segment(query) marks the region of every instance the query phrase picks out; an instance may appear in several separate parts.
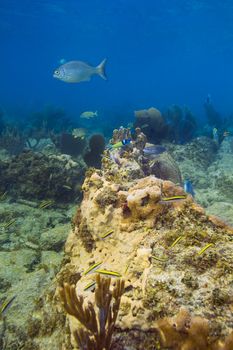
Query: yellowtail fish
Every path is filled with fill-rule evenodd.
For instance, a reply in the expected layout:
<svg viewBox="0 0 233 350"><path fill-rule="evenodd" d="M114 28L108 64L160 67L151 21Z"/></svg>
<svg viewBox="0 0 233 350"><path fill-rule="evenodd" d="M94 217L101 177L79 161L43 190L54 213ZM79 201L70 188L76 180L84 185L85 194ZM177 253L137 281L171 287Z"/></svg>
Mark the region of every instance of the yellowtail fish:
<svg viewBox="0 0 233 350"><path fill-rule="evenodd" d="M185 199L188 197L185 195L176 195L178 196L166 197L162 197L161 200L162 201L166 202L180 200Z"/></svg>
<svg viewBox="0 0 233 350"><path fill-rule="evenodd" d="M94 289L96 283L97 282L93 281L91 282L84 287L84 291L86 291Z"/></svg>
<svg viewBox="0 0 233 350"><path fill-rule="evenodd" d="M203 254L209 247L214 246L214 244L212 243L210 243L208 244L199 251L198 254L199 255Z"/></svg>
<svg viewBox="0 0 233 350"><path fill-rule="evenodd" d="M112 234L114 231L113 229L110 230L106 232L106 233L99 237L104 238L105 238Z"/></svg>
<svg viewBox="0 0 233 350"><path fill-rule="evenodd" d="M165 262L169 259L167 258L162 258L154 256L151 256L151 258L161 262Z"/></svg>
<svg viewBox="0 0 233 350"><path fill-rule="evenodd" d="M4 314L11 305L13 301L16 297L17 296L13 296L13 297L9 299L4 301L2 305L0 307L0 316Z"/></svg>
<svg viewBox="0 0 233 350"><path fill-rule="evenodd" d="M121 277L121 274L117 272L113 271L105 270L98 270L98 269L94 271L97 273L98 273L109 276Z"/></svg>
<svg viewBox="0 0 233 350"><path fill-rule="evenodd" d="M98 116L98 112L96 110L95 112L91 111L87 111L82 113L81 112L80 118L84 119L88 119L93 118Z"/></svg>
<svg viewBox="0 0 233 350"><path fill-rule="evenodd" d="M86 275L98 267L103 263L101 262L97 263L96 263L90 266L83 274L84 275Z"/></svg>
<svg viewBox="0 0 233 350"><path fill-rule="evenodd" d="M172 244L170 247L171 248L175 246L183 237L184 236L179 236Z"/></svg>
<svg viewBox="0 0 233 350"><path fill-rule="evenodd" d="M127 273L128 270L130 265L130 261L126 266L125 272L123 273Z"/></svg>
<svg viewBox="0 0 233 350"><path fill-rule="evenodd" d="M6 190L4 193L0 195L0 201L6 200L5 199L8 192Z"/></svg>
<svg viewBox="0 0 233 350"><path fill-rule="evenodd" d="M5 229L8 228L16 222L16 219L13 219L11 220L4 225L3 226Z"/></svg>
<svg viewBox="0 0 233 350"><path fill-rule="evenodd" d="M46 201L42 201L39 206L40 209L44 209L48 207L53 205L54 203L54 201L52 200L44 200Z"/></svg>

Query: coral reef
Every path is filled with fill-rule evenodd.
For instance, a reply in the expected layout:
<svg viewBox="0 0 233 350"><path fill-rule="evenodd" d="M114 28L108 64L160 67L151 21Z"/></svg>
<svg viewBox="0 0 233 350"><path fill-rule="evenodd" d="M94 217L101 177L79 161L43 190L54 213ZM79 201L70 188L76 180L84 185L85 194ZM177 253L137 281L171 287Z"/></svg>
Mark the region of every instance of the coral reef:
<svg viewBox="0 0 233 350"><path fill-rule="evenodd" d="M179 165L180 170L182 174L183 179L190 179L194 187L196 193L195 200L206 208L208 213L219 216L233 226L233 210L232 191L233 181L232 174L233 160L232 155L233 151L232 146L232 137L228 135L222 142L218 149L213 140L206 137L200 137L185 145L178 145L166 144L166 147Z"/></svg>
<svg viewBox="0 0 233 350"><path fill-rule="evenodd" d="M12 155L16 155L20 154L26 145L26 136L17 128L12 126L8 126L1 132L0 139L0 148L2 148L6 150Z"/></svg>
<svg viewBox="0 0 233 350"><path fill-rule="evenodd" d="M153 107L143 110L135 111L135 117L136 119L134 125L136 127L140 127L147 137L149 142L158 143L166 139L170 141L182 144L191 140L194 136L197 129L197 123L196 119L189 109L186 107L183 109L177 105L173 105L162 115L160 111Z"/></svg>
<svg viewBox="0 0 233 350"><path fill-rule="evenodd" d="M124 291L124 281L118 280L113 290L110 292L110 287L111 279L107 279L103 278L99 275L96 276L95 301L96 309L91 302L88 302L87 306L84 305L84 298L81 296L77 296L75 290L75 285L70 285L66 283L59 291L63 306L68 314L74 316L85 328L79 328L75 330L73 334L76 342L82 350L88 349L93 350L110 350L111 346L112 337L116 321L120 306L121 297ZM96 310L98 307L98 313Z"/></svg>
<svg viewBox="0 0 233 350"><path fill-rule="evenodd" d="M72 134L66 133L61 133L63 134L56 136L58 137L53 137L53 140L59 149L60 149L61 153L66 154L73 156L77 156L81 154L86 146L86 140L79 137L80 138L75 138Z"/></svg>
<svg viewBox="0 0 233 350"><path fill-rule="evenodd" d="M204 106L204 108L207 120L209 125L213 127L217 127L217 128L222 126L222 121L223 123L221 116L215 109L213 105L210 101L205 101Z"/></svg>
<svg viewBox="0 0 233 350"><path fill-rule="evenodd" d="M181 175L178 166L172 157L167 153L165 148L162 152L157 152L156 150L149 155L144 153L145 146L155 146L151 144L147 144L147 138L140 128L136 128L136 132L133 136L129 129L122 128L118 130L114 130L113 137L110 142L113 144L123 140L126 136L133 140L130 144L120 149L106 150L103 155L102 167L105 173L106 178L108 178L117 183L120 181L127 181L134 179L142 178L149 175L155 175L160 178L170 180L176 183L181 183Z"/></svg>
<svg viewBox="0 0 233 350"><path fill-rule="evenodd" d="M36 112L31 115L29 119L30 119L30 136L38 138L51 136L50 135L50 133L53 132L59 133L69 128L71 124L71 122L68 117L67 117L65 112L64 109L58 107L52 106L46 106L43 111Z"/></svg>
<svg viewBox="0 0 233 350"><path fill-rule="evenodd" d="M151 107L152 108L141 110L135 111L135 117L136 119L134 124L135 128L140 127L146 135L148 139L149 142L159 142L166 134L167 129L166 126L165 121L161 113L157 108Z"/></svg>
<svg viewBox="0 0 233 350"><path fill-rule="evenodd" d="M191 317L190 313L185 309L181 308L178 314L174 317L168 317L160 320L156 322L156 328L158 329L162 345L166 348L177 350L231 350L233 347L233 332L228 335L225 340L215 340L214 334L210 334L209 324L208 320L199 316Z"/></svg>
<svg viewBox="0 0 233 350"><path fill-rule="evenodd" d="M165 118L167 125L167 138L171 141L175 142L179 144L182 144L191 140L194 136L197 129L197 124L196 119L188 108L186 107L183 109L176 105L174 105L169 108L165 114Z"/></svg>
<svg viewBox="0 0 233 350"><path fill-rule="evenodd" d="M86 289L87 284L93 281L94 270L88 275L83 274L93 263L101 263L101 269L119 273L125 280L125 289L113 339L116 349L123 349L132 330L139 331L137 337L132 337L130 343L131 349L147 349L160 343L161 350L170 347L176 349L205 349L207 333L213 336L213 344L219 339L227 336L232 330L232 314L231 307L233 300L231 288L233 266L232 265L232 231L228 226L205 214L204 210L195 203L190 195L181 200L164 202L163 198L184 194L183 189L173 183L150 176L138 179L131 178L127 180L119 177L118 182L109 178L104 170L89 172L83 185L84 197L78 216L77 224L67 240L66 251L70 256L72 264L82 276L77 282L75 288L78 294L83 294L85 300L92 297L92 292ZM180 308L184 308L194 315L186 331L187 335L182 333L182 324L178 325L174 340L181 339L178 343L169 343L165 334L162 321L157 324L158 320L174 317ZM81 236L80 229L85 222L95 244L90 252L85 247L85 236ZM70 319L70 330L76 329L76 324ZM201 333L197 340L194 332ZM102 238L109 229L110 234ZM208 328L206 323L205 318L209 319Z"/></svg>
<svg viewBox="0 0 233 350"><path fill-rule="evenodd" d="M41 153L25 150L25 151L14 157L8 161L1 162L0 166L1 176L0 187L3 191L7 191L12 195L34 200L37 199L45 199L43 198L53 199L58 202L64 202L73 200L80 195L80 186L83 179L86 166L82 161L73 161L69 155L53 155L47 156Z"/></svg>
<svg viewBox="0 0 233 350"><path fill-rule="evenodd" d="M91 136L89 140L89 150L85 152L84 156L84 160L89 167L101 168L101 156L105 148L105 140L103 135L101 134L95 134Z"/></svg>
<svg viewBox="0 0 233 350"><path fill-rule="evenodd" d="M23 288L23 293L16 298L4 320L4 328L0 323L0 332L7 341L2 346L4 350L20 348L41 350L57 348L67 350L79 347L85 349L111 348L118 350L160 349L165 350L232 350L232 309L233 301L232 282L233 264L232 241L233 229L215 217L209 216L180 186L180 171L173 159L179 161L182 174L191 175L200 188L207 188L207 183L214 172L217 180L208 186L217 192L221 177L216 168L223 162L222 169L227 161L229 165L224 173L230 180L231 156L231 139L223 140L217 154L211 139L199 138L185 146L167 144L166 149L148 144L144 133L138 128L133 136L128 128L115 131L111 142L113 146L126 137L131 139L130 144L115 149L110 147L104 151L101 169L88 168L82 188L83 200L72 220L72 228L65 246L65 256L60 271L52 281L61 263L59 256L68 230L67 221L63 222L63 214L56 216L51 206L48 214L33 201L33 196L28 200L21 200L20 205L30 206L30 223L26 214L12 214L12 205L4 203L8 209L1 214L4 227L0 235L1 245L0 259L7 268L0 273L1 303L9 295L15 295ZM11 173L15 163L17 177L24 176L23 169L27 168L31 172L33 163L45 169L48 178L49 171L58 173L59 166L77 182L77 164L67 155L54 154L49 156L29 150L14 158L1 160L2 174L6 172L11 163ZM121 308L114 297L114 290L124 292L119 277L125 280L125 291L121 298ZM100 273L114 276L112 292L109 280L100 283ZM64 317L59 296L59 285L63 285L62 298L68 315ZM20 225L22 221L27 221L27 234L23 235ZM23 305L26 309L26 318L17 318ZM94 294L90 287L94 285L97 277L97 287ZM44 213L43 218L38 216L38 212ZM101 309L106 309L103 319ZM19 163L25 163L21 169ZM32 181L25 177L24 181Z"/></svg>

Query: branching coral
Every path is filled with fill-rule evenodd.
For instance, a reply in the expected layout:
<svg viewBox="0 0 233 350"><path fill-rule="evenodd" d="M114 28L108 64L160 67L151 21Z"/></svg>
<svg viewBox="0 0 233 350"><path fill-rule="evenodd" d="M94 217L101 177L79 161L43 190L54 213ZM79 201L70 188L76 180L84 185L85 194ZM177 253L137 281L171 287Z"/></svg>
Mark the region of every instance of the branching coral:
<svg viewBox="0 0 233 350"><path fill-rule="evenodd" d="M60 290L60 296L64 307L67 313L75 317L85 328L80 328L74 331L74 337L81 350L109 350L111 347L111 341L120 305L121 297L124 291L124 280L117 280L116 285L112 291L110 291L111 278L103 278L97 274L96 279L95 302L98 312L92 303L88 302L87 306L84 305L84 300L83 296L77 296L75 290L75 285L64 284L64 285Z"/></svg>

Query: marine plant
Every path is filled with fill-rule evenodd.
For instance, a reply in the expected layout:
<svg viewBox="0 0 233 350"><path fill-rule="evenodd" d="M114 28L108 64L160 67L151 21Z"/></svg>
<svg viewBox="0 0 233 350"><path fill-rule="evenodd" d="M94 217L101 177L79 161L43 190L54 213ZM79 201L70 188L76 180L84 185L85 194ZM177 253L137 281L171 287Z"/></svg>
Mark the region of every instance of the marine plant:
<svg viewBox="0 0 233 350"><path fill-rule="evenodd" d="M212 104L206 101L204 104L204 108L207 120L209 125L215 127L221 127L223 121L220 114L217 112Z"/></svg>
<svg viewBox="0 0 233 350"><path fill-rule="evenodd" d="M75 330L73 334L76 342L81 350L111 350L112 338L116 321L120 306L121 297L124 292L124 280L117 280L116 284L112 291L110 290L111 278L102 278L98 273L96 277L95 302L95 306L89 301L85 306L83 296L76 296L75 285L71 285L66 283L59 290L62 303L67 313L75 317L83 326Z"/></svg>
<svg viewBox="0 0 233 350"><path fill-rule="evenodd" d="M18 127L9 125L1 132L0 141L0 148L6 149L11 155L17 155L22 152L26 144L26 136L22 133Z"/></svg>
<svg viewBox="0 0 233 350"><path fill-rule="evenodd" d="M71 122L67 116L65 111L61 108L50 105L51 106L47 106L41 111L33 113L30 117L31 125L30 124L31 128L32 137L36 137L35 136L39 131L41 135L41 137L46 137L50 136L50 132L52 131L58 133L62 131L66 130L71 126Z"/></svg>

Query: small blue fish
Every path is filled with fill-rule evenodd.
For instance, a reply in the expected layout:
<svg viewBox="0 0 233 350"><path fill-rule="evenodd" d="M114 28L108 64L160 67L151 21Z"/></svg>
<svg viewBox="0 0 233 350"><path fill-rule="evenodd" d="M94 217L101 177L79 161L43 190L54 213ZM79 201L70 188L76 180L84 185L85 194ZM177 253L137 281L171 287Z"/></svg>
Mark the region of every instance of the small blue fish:
<svg viewBox="0 0 233 350"><path fill-rule="evenodd" d="M195 192L193 188L193 186L190 180L188 179L184 181L184 190L185 192L190 194L194 197L195 196Z"/></svg>

